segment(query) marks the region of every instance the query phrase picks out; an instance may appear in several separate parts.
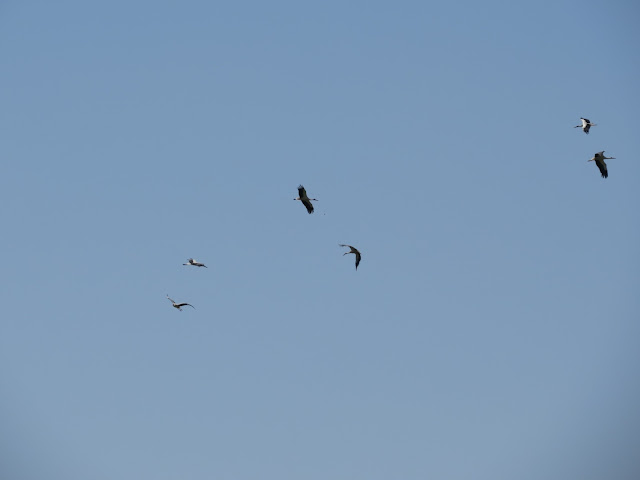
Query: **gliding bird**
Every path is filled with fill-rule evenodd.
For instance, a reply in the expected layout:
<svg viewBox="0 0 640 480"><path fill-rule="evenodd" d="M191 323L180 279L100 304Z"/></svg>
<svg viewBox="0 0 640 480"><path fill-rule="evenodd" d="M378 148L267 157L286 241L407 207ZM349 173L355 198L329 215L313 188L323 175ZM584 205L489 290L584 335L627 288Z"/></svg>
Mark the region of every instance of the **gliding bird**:
<svg viewBox="0 0 640 480"><path fill-rule="evenodd" d="M190 258L186 261L189 262L182 265L189 265L199 267L203 267L208 268L207 266L202 263L200 263L196 261L192 258Z"/></svg>
<svg viewBox="0 0 640 480"><path fill-rule="evenodd" d="M342 247L346 247L350 248L350 251L343 254L343 256L347 254L351 254L351 253L355 254L356 261L355 262L355 267L357 271L357 269L361 259L361 255L359 251L354 247L349 245L341 244L339 245Z"/></svg>
<svg viewBox="0 0 640 480"><path fill-rule="evenodd" d="M174 308L176 308L181 311L182 311L182 308L180 307L187 306L191 306L195 309L191 304L185 303L177 303L167 295L167 297L172 303Z"/></svg>
<svg viewBox="0 0 640 480"><path fill-rule="evenodd" d="M608 157L604 156L604 151L594 153L594 157L587 161L594 161L599 169L601 174L603 178L608 178L608 173L607 166L604 160L607 159L615 159L615 157Z"/></svg>
<svg viewBox="0 0 640 480"><path fill-rule="evenodd" d="M317 199L313 198L310 199L307 195L305 188L301 185L298 187L299 197L294 199L295 200L299 200L303 203L307 210L309 214L313 213L314 212L314 208L311 202L312 201L317 201Z"/></svg>
<svg viewBox="0 0 640 480"><path fill-rule="evenodd" d="M575 128L580 128L585 132L583 133L588 134L589 132L590 127L595 126L597 125L592 123L591 123L589 119L583 118L581 117L580 119L582 123L581 124L574 127Z"/></svg>

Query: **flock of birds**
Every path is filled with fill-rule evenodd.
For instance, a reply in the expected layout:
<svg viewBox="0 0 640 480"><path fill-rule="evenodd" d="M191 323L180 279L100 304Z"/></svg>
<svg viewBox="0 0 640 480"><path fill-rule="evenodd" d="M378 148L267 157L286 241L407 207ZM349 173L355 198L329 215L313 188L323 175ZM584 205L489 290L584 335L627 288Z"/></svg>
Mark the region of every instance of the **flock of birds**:
<svg viewBox="0 0 640 480"><path fill-rule="evenodd" d="M306 208L308 213L311 214L315 211L311 201L318 201L314 198L309 198L304 187L301 184L298 188L299 196L293 200L300 201ZM342 247L346 247L350 249L349 251L344 253L343 256L349 254L355 254L355 269L357 270L361 260L361 254L358 249L350 245L342 244L338 244ZM182 307L189 306L195 309L194 306L186 302L178 303L172 299L167 294L167 299L172 302L172 306L182 312ZM185 266L191 266L208 268L206 265L191 258L189 258L186 263L182 264Z"/></svg>
<svg viewBox="0 0 640 480"><path fill-rule="evenodd" d="M608 178L608 173L607 166L605 162L606 159L615 159L615 157L606 157L603 150L594 154L594 157L587 161L594 161L600 172L603 178ZM314 212L312 201L319 201L314 198L309 198L304 187L301 184L298 188L298 197L293 200L300 201L305 207L308 213L311 214ZM351 249L342 255L355 254L355 268L357 269L361 260L361 254L358 249L353 246L345 244L340 244L341 247L345 247ZM581 128L585 134L589 134L590 128L598 125L585 118L580 117L581 123L573 128ZM183 302L177 303L167 295L167 299L172 302L172 306L182 312L182 307L189 306L195 309L191 304ZM182 265L208 268L205 264L198 262L191 257Z"/></svg>
<svg viewBox="0 0 640 480"><path fill-rule="evenodd" d="M608 178L608 173L607 166L604 160L609 159L615 159L615 157L606 157L603 150L594 154L594 157L587 161L594 161L600 172L603 178ZM585 134L589 134L590 128L598 125L593 123L588 119L580 117L581 123L573 128L581 128Z"/></svg>

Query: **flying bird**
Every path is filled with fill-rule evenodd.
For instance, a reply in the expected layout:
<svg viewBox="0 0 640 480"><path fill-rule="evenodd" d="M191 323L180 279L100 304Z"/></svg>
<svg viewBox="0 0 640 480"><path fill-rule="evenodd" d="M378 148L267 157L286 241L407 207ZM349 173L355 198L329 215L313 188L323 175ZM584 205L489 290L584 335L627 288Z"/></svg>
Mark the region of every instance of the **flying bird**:
<svg viewBox="0 0 640 480"><path fill-rule="evenodd" d="M590 133L589 132L590 127L595 126L597 125L592 123L589 119L583 118L581 116L580 121L581 119L581 125L578 125L573 128L581 128L584 132L586 134Z"/></svg>
<svg viewBox="0 0 640 480"><path fill-rule="evenodd" d="M182 311L182 307L186 306L190 306L195 309L191 304L185 303L177 303L167 295L167 297L172 303L174 308L176 308L181 311Z"/></svg>
<svg viewBox="0 0 640 480"><path fill-rule="evenodd" d="M192 258L190 258L186 261L189 262L182 265L189 265L199 267L203 267L208 268L207 266L202 263L200 263L196 261Z"/></svg>
<svg viewBox="0 0 640 480"><path fill-rule="evenodd" d="M601 174L603 178L608 178L608 173L607 166L604 160L607 159L615 159L615 157L608 157L604 156L604 151L600 151L602 152L595 153L594 157L587 161L594 161L599 169Z"/></svg>
<svg viewBox="0 0 640 480"><path fill-rule="evenodd" d="M361 255L359 251L354 247L349 245L341 244L339 245L342 247L346 247L350 248L350 251L343 254L343 256L347 254L351 254L351 253L355 254L355 259L356 257L355 264L356 271L357 269L361 259Z"/></svg>
<svg viewBox="0 0 640 480"><path fill-rule="evenodd" d="M297 200L301 201L306 208L309 214L313 213L314 212L314 208L311 202L312 201L317 201L317 199L313 198L310 199L307 195L305 188L301 185L298 187L299 197L293 200Z"/></svg>

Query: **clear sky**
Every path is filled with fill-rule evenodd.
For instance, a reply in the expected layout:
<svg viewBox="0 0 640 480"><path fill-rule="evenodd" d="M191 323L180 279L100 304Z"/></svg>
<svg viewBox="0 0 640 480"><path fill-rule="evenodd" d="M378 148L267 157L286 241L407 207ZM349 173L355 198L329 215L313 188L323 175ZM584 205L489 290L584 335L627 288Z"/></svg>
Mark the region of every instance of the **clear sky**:
<svg viewBox="0 0 640 480"><path fill-rule="evenodd" d="M640 245L639 28L640 8L635 1L449 2L401 1L158 1L5 1L0 4L1 254L0 389L0 478L14 480L425 480L634 480L640 477ZM588 159L601 149L611 157L606 181ZM295 199L299 183L318 201L313 216ZM359 270L339 246L353 244L363 253ZM597 124L588 136L574 127L581 116ZM196 306L179 313L165 295ZM208 265L208 269L182 266L190 256Z"/></svg>

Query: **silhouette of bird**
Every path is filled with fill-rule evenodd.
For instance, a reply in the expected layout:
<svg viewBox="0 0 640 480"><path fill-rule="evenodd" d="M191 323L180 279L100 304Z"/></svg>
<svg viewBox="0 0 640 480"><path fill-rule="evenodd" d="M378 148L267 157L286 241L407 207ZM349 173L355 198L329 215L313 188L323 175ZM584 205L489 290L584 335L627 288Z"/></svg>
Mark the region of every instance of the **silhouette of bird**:
<svg viewBox="0 0 640 480"><path fill-rule="evenodd" d="M186 306L190 306L195 309L195 307L193 307L193 305L186 303L177 303L167 295L167 297L172 303L174 308L176 308L181 311L182 311L182 307Z"/></svg>
<svg viewBox="0 0 640 480"><path fill-rule="evenodd" d="M189 262L182 265L189 265L199 267L203 267L208 268L207 266L202 263L200 263L196 261L192 258L190 258L186 261Z"/></svg>
<svg viewBox="0 0 640 480"><path fill-rule="evenodd" d="M298 187L299 197L294 199L295 200L300 200L306 208L309 214L313 213L314 212L314 208L311 202L312 201L317 201L317 199L313 198L310 199L307 195L305 188L301 185Z"/></svg>
<svg viewBox="0 0 640 480"><path fill-rule="evenodd" d="M604 160L607 159L615 159L615 157L608 157L604 156L604 151L600 151L602 152L595 153L593 158L587 161L594 161L599 169L602 177L607 179L608 175L607 165Z"/></svg>
<svg viewBox="0 0 640 480"><path fill-rule="evenodd" d="M346 247L350 248L350 251L343 254L343 256L347 254L351 254L351 253L355 254L355 267L357 271L357 269L361 259L361 253L354 247L349 245L341 244L339 245L342 247Z"/></svg>

